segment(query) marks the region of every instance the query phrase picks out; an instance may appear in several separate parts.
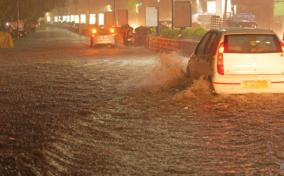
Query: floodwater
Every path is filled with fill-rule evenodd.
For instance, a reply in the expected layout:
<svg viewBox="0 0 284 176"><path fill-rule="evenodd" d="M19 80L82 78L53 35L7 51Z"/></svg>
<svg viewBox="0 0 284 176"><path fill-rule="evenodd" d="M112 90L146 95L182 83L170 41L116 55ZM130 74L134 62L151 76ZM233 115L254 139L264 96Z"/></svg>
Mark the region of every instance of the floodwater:
<svg viewBox="0 0 284 176"><path fill-rule="evenodd" d="M0 50L0 175L18 175L22 176L43 175L91 175L246 175L284 175L284 95L267 94L261 95L252 94L246 95L212 95L206 80L190 81L185 75L184 69L188 59L175 53L159 54L137 47L128 48L120 47L115 49L107 48L88 49L86 39L61 29L47 28L19 41L16 49Z"/></svg>

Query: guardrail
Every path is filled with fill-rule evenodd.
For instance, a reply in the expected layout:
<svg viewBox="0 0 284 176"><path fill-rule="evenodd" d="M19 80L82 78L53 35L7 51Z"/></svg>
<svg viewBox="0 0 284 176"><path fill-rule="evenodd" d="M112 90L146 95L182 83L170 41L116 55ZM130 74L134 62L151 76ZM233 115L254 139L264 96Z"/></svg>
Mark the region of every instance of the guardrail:
<svg viewBox="0 0 284 176"><path fill-rule="evenodd" d="M182 52L186 54L191 54L194 50L198 43L198 41L189 40L179 39L172 39L160 37L155 37L151 36L150 38L149 36L149 47L151 50L160 51L178 51Z"/></svg>

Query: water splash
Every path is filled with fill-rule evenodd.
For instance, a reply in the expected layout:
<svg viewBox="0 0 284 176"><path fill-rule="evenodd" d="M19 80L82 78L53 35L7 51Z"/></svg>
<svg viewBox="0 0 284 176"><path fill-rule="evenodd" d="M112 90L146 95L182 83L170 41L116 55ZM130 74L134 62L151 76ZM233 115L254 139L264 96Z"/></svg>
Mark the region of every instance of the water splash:
<svg viewBox="0 0 284 176"><path fill-rule="evenodd" d="M187 60L187 58L180 56L176 53L172 53L168 54L164 53L160 54L154 67L143 79L138 85L138 87L145 89L149 91L158 91L160 90L169 88L178 84L182 82L185 78L185 67L184 69L185 64L184 64Z"/></svg>
<svg viewBox="0 0 284 176"><path fill-rule="evenodd" d="M209 98L213 96L212 91L211 87L210 89L210 84L207 79L206 81L204 78L201 78L197 80L194 80L192 84L190 85L184 90L174 95L174 100L180 101L190 99L195 99L199 97L204 98Z"/></svg>

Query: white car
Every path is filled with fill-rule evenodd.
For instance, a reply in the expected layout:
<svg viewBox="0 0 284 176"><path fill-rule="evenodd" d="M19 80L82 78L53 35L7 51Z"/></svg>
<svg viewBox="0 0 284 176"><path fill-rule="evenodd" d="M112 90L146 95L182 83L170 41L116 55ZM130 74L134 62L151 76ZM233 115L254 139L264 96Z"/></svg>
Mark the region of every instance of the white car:
<svg viewBox="0 0 284 176"><path fill-rule="evenodd" d="M99 45L110 45L111 47L115 47L116 45L116 33L115 28L99 27L95 28L93 28L91 32L90 41L90 45L91 47Z"/></svg>
<svg viewBox="0 0 284 176"><path fill-rule="evenodd" d="M284 45L282 42L273 31L258 29L226 29L222 30L211 30L205 34L197 46L187 65L187 72L190 77L194 79L199 79L202 77L209 80L214 90L217 94L232 94L255 93L284 93Z"/></svg>

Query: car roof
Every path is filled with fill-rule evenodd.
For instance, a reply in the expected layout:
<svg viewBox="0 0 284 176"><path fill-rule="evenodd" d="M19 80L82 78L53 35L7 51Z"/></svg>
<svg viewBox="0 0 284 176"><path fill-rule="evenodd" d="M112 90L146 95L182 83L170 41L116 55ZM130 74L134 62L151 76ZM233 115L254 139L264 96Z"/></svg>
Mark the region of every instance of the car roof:
<svg viewBox="0 0 284 176"><path fill-rule="evenodd" d="M275 35L275 34L272 30L262 29L245 28L223 28L225 29L210 30L213 31L217 31L222 33L226 35L231 34L271 34Z"/></svg>

